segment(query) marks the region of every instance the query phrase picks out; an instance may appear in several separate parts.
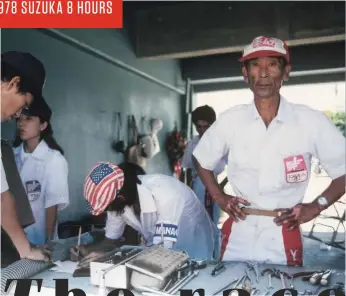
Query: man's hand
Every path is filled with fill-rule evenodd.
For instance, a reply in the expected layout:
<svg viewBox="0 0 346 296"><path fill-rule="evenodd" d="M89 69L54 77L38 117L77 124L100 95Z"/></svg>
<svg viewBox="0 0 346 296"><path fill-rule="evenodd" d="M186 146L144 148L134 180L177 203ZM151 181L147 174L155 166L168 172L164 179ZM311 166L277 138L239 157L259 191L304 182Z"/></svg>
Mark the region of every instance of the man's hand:
<svg viewBox="0 0 346 296"><path fill-rule="evenodd" d="M219 195L214 197L215 202L219 205L222 210L229 214L230 217L234 219L235 223L239 221L238 218L242 220L245 220L246 215L242 212L239 206L241 205L248 206L251 204L246 200L242 198L234 196L228 195L223 193Z"/></svg>
<svg viewBox="0 0 346 296"><path fill-rule="evenodd" d="M30 250L22 255L21 254L21 259L29 259L33 260L49 262L50 261L51 251L47 248L44 246L37 246L35 247L31 246Z"/></svg>
<svg viewBox="0 0 346 296"><path fill-rule="evenodd" d="M301 224L311 221L319 215L321 211L319 207L315 203L311 202L312 203L300 203L296 205L292 208L283 208L275 209L275 211L280 211L281 215L273 220L279 226L287 224L289 232L290 231L297 227Z"/></svg>

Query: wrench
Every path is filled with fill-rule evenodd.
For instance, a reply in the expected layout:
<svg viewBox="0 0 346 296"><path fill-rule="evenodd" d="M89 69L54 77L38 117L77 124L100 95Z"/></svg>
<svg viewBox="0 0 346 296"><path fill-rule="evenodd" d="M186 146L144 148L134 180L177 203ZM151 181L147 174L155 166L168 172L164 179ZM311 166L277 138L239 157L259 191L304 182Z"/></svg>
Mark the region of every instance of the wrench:
<svg viewBox="0 0 346 296"><path fill-rule="evenodd" d="M258 267L256 262L252 263L253 262L247 262L247 263L249 270L253 269L256 277L256 282L259 283L259 278Z"/></svg>
<svg viewBox="0 0 346 296"><path fill-rule="evenodd" d="M282 285L283 289L287 288L286 287L286 283L283 275L281 272L279 273Z"/></svg>

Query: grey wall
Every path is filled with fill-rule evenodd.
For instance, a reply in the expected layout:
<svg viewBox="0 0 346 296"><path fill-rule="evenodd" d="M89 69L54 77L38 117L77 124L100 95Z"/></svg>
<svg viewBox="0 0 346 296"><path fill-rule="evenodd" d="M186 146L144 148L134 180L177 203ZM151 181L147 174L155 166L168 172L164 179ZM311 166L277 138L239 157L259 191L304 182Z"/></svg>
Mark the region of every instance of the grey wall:
<svg viewBox="0 0 346 296"><path fill-rule="evenodd" d="M59 215L59 220L62 221L80 218L84 213L85 203L82 196L83 182L91 166L97 161L103 160L115 162L122 162L122 155L113 152L110 146L111 141L116 137L114 124L112 120L114 112L121 112L124 122L128 114L135 114L137 121L143 116L161 118L165 127L160 131L159 136L162 152L157 155L148 163L147 172L157 172L167 174L171 174L164 147L165 135L173 128L175 120L181 126L181 117L182 97L176 93L144 79L71 45L33 29L1 29L2 51L13 50L28 51L40 58L46 67L47 77L44 94L53 111L52 123L58 143L64 148L69 167L70 207ZM180 67L177 61L146 61L136 59L124 31L101 29L70 29L63 32L125 63L173 85L183 87L180 77ZM2 136L12 139L14 130L14 122L2 124Z"/></svg>

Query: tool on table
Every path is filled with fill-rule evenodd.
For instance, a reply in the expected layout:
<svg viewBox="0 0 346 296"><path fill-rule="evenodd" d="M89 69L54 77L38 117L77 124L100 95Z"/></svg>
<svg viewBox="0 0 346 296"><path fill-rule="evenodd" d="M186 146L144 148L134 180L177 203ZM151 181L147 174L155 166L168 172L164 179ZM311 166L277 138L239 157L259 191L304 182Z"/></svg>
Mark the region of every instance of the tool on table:
<svg viewBox="0 0 346 296"><path fill-rule="evenodd" d="M256 282L259 283L259 277L258 266L256 262L247 262L247 267L248 265L249 269L254 271L256 279Z"/></svg>
<svg viewBox="0 0 346 296"><path fill-rule="evenodd" d="M310 277L309 282L313 285L315 285L319 283L324 273L325 272L317 272L315 273Z"/></svg>
<svg viewBox="0 0 346 296"><path fill-rule="evenodd" d="M221 263L218 263L212 271L211 274L213 277L218 275L224 271L225 271L226 267L224 263L223 262L219 262Z"/></svg>
<svg viewBox="0 0 346 296"><path fill-rule="evenodd" d="M246 277L249 279L251 286L253 282L252 281L252 280L249 275L248 268L245 268L245 273Z"/></svg>
<svg viewBox="0 0 346 296"><path fill-rule="evenodd" d="M254 296L260 293L261 291L259 289L253 288L250 294L250 296Z"/></svg>
<svg viewBox="0 0 346 296"><path fill-rule="evenodd" d="M289 287L292 289L294 289L293 280L293 276L290 276L290 280Z"/></svg>
<svg viewBox="0 0 346 296"><path fill-rule="evenodd" d="M236 278L234 278L231 283L228 284L223 287L211 295L213 296L217 295L221 292L222 292L234 283L238 281L238 282L240 281Z"/></svg>
<svg viewBox="0 0 346 296"><path fill-rule="evenodd" d="M329 285L328 284L328 281L333 271L334 270L327 270L322 276L320 281L320 285L325 286Z"/></svg>
<svg viewBox="0 0 346 296"><path fill-rule="evenodd" d="M277 211L265 210L259 209L255 209L246 207L242 207L241 210L242 210L244 214L249 215L265 216L274 217L279 217L281 214L281 212Z"/></svg>
<svg viewBox="0 0 346 296"><path fill-rule="evenodd" d="M285 289L286 289L286 284L284 276L282 272L281 271L279 275L280 275L281 282L282 284L282 288Z"/></svg>
<svg viewBox="0 0 346 296"><path fill-rule="evenodd" d="M262 276L266 274L267 272L268 274L268 284L267 289L270 290L274 288L272 285L271 280L272 274L275 272L271 269L266 269L264 270L263 270L261 274L262 274Z"/></svg>

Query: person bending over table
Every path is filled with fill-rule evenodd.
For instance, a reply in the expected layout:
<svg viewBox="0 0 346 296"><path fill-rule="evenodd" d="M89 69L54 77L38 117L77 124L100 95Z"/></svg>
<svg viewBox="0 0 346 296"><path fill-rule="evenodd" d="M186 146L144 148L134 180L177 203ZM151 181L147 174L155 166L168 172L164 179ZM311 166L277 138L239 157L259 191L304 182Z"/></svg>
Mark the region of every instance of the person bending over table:
<svg viewBox="0 0 346 296"><path fill-rule="evenodd" d="M137 230L141 237L143 245L148 246L163 243L164 247L172 249L179 249L188 253L190 257L211 260L214 252L214 239L217 230L204 207L195 194L189 187L174 177L158 174L145 174L144 170L137 165L127 162L117 165L107 162L98 162L93 167L86 179L84 187L84 196L91 206L93 215L99 215L107 210L107 219L105 229L105 237L103 241L88 245L74 246L71 250L71 260L75 261L80 259L79 267L85 267L89 262L126 243L123 237L125 226L128 225Z"/></svg>

